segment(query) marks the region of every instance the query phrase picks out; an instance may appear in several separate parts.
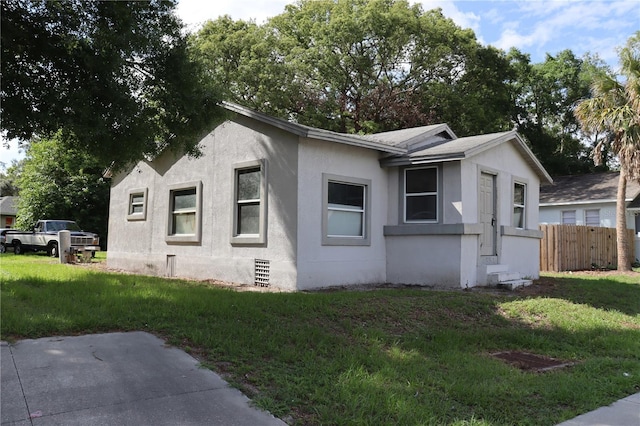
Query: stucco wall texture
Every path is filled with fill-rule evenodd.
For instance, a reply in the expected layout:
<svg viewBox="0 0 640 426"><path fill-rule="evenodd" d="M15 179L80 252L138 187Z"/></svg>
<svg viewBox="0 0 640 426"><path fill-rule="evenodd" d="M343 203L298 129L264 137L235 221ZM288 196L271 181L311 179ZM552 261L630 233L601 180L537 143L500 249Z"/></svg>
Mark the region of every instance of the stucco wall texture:
<svg viewBox="0 0 640 426"><path fill-rule="evenodd" d="M301 137L253 119L239 115L220 125L201 141L202 156L198 158L180 157L168 152L152 161L143 161L112 179L107 262L109 267L152 275L221 280L242 284L255 284L255 259L267 260L269 264L269 285L288 291L358 284L401 283L456 288L484 285L486 278L485 264L480 257L478 231L444 233L433 231L438 224L410 224L418 231L411 235L385 235L385 228L409 226L403 223L403 168L380 166L380 153L372 149ZM513 179L527 184L526 229L537 230L538 216L537 204L539 179L510 143L505 143L466 160L437 163L440 182L439 197L440 224L478 224L478 181L481 172L495 174L498 229L511 226L513 210ZM323 245L322 201L323 173L371 181L367 191L370 241L369 245ZM266 203L265 244L232 244L234 193L234 165L255 160L264 161L267 187L262 202ZM171 186L195 183L201 186L200 237L196 242L167 242ZM497 231L497 253L492 263L504 263L530 277L537 278L539 241L534 235L503 235ZM143 189L147 191L145 220L129 220L128 213L130 192Z"/></svg>

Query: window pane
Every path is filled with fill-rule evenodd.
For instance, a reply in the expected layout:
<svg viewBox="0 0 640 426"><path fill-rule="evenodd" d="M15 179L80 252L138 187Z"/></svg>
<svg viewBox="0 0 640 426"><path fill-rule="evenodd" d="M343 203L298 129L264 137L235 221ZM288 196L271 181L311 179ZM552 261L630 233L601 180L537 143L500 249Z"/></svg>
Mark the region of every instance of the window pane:
<svg viewBox="0 0 640 426"><path fill-rule="evenodd" d="M513 214L513 226L517 228L523 228L524 226L524 208L522 207L514 207Z"/></svg>
<svg viewBox="0 0 640 426"><path fill-rule="evenodd" d="M134 204L136 205L132 205L131 208L130 214L141 213L143 213L143 207L145 207L141 204Z"/></svg>
<svg viewBox="0 0 640 426"><path fill-rule="evenodd" d="M330 210L328 213L328 226L327 233L331 236L350 236L363 237L362 227L363 219L363 212L334 211Z"/></svg>
<svg viewBox="0 0 640 426"><path fill-rule="evenodd" d="M181 190L173 192L174 201L173 206L174 211L177 211L185 209L196 209L196 188L190 188L192 189Z"/></svg>
<svg viewBox="0 0 640 426"><path fill-rule="evenodd" d="M588 226L600 226L600 218L599 211L598 209L594 209L592 210L586 210L585 213L585 224Z"/></svg>
<svg viewBox="0 0 640 426"><path fill-rule="evenodd" d="M131 197L131 203L134 204L139 204L144 202L144 195L142 194L132 194Z"/></svg>
<svg viewBox="0 0 640 426"><path fill-rule="evenodd" d="M412 221L437 220L437 195L425 195L423 196L410 196L406 197L406 221Z"/></svg>
<svg viewBox="0 0 640 426"><path fill-rule="evenodd" d="M432 167L433 168L419 169L410 169L406 170L406 193L414 193L437 192L437 169Z"/></svg>
<svg viewBox="0 0 640 426"><path fill-rule="evenodd" d="M184 214L173 214L173 228L174 234L195 234L196 226L196 217L195 213L188 213Z"/></svg>
<svg viewBox="0 0 640 426"><path fill-rule="evenodd" d="M354 185L332 182L328 182L328 203L330 207L335 207L346 208L355 207L359 209L364 209L364 187L359 185Z"/></svg>
<svg viewBox="0 0 640 426"><path fill-rule="evenodd" d="M260 198L260 168L254 169L238 170L238 200L255 200Z"/></svg>
<svg viewBox="0 0 640 426"><path fill-rule="evenodd" d="M260 230L260 205L252 203L250 204L242 204L238 205L238 234L259 234Z"/></svg>
<svg viewBox="0 0 640 426"><path fill-rule="evenodd" d="M562 214L562 224L576 224L576 213L575 209L570 211L563 211Z"/></svg>
<svg viewBox="0 0 640 426"><path fill-rule="evenodd" d="M525 204L525 189L524 185L515 183L514 188L514 204L523 205Z"/></svg>

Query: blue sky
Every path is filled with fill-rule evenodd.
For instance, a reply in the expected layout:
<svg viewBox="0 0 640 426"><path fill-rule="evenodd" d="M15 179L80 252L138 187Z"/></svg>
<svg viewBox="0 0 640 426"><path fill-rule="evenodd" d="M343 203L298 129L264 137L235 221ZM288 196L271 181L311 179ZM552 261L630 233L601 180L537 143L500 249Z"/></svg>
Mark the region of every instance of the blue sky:
<svg viewBox="0 0 640 426"><path fill-rule="evenodd" d="M554 55L565 49L570 49L579 56L588 52L598 55L616 70L617 66L616 48L623 45L634 32L640 30L640 3L636 0L607 1L603 0L578 0L479 1L425 0L420 2L425 10L440 7L445 15L461 27L473 29L477 38L482 44L495 46L504 50L515 47L526 53L530 54L533 62L543 62L546 52ZM260 24L270 17L282 13L291 0L181 0L176 11L190 29L195 30L205 21L228 13L233 19L254 20ZM0 146L0 162L8 164L14 159L24 157L18 150L16 143L12 143L10 150Z"/></svg>

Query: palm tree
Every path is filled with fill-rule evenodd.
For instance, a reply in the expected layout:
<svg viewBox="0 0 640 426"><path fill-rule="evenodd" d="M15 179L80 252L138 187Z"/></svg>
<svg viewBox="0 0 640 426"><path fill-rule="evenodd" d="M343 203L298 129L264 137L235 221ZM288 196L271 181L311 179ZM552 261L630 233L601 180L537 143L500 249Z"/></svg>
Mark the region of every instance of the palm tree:
<svg viewBox="0 0 640 426"><path fill-rule="evenodd" d="M626 226L626 186L629 179L640 180L640 31L637 31L619 52L623 82L619 82L615 76L600 74L595 76L592 86L592 98L581 101L576 107L575 114L585 132L596 135L605 133L606 137L599 141L592 152L596 166L602 162L602 152L606 145L618 158L620 165L620 174L617 192L616 223L618 262L618 271L631 271L630 243Z"/></svg>

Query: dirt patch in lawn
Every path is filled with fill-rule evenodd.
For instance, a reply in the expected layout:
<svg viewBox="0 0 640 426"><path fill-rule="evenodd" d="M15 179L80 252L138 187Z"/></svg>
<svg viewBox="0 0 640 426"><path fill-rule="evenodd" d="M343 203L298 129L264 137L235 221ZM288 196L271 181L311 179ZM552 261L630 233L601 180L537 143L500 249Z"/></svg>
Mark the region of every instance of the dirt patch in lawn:
<svg viewBox="0 0 640 426"><path fill-rule="evenodd" d="M537 372L543 372L575 365L575 362L560 360L540 355L517 351L507 351L490 354L490 355L522 370Z"/></svg>

